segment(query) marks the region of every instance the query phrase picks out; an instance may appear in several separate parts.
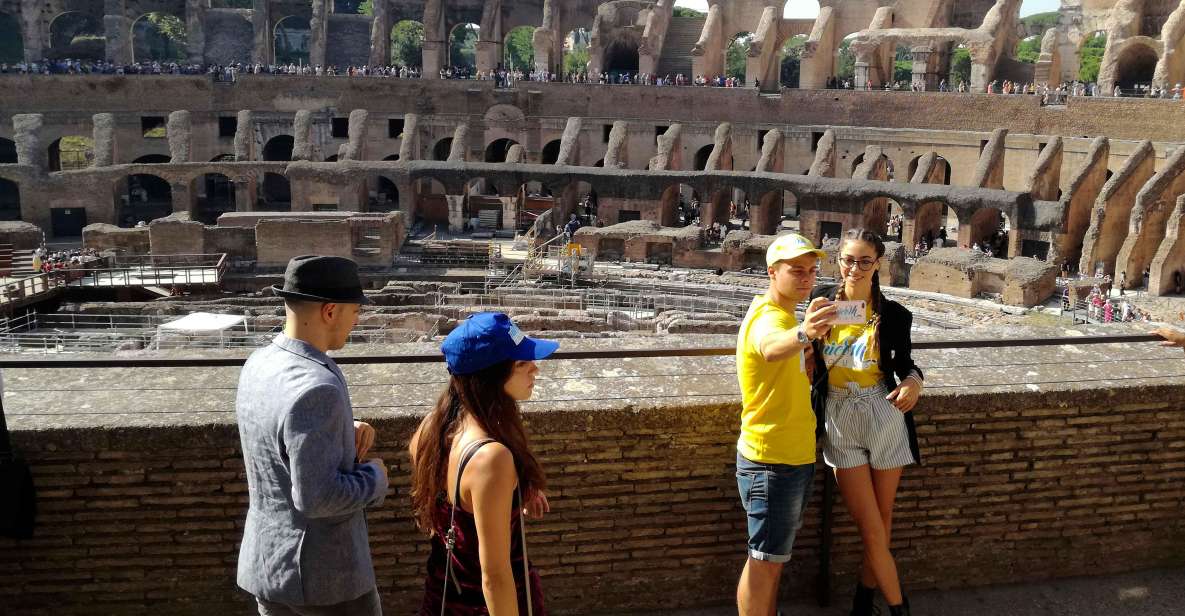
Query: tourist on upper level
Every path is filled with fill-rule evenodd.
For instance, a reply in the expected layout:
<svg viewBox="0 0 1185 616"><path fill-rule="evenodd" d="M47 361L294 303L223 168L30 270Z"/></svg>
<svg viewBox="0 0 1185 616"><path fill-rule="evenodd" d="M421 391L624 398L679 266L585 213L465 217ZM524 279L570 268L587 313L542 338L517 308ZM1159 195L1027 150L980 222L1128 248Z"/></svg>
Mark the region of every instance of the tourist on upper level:
<svg viewBox="0 0 1185 616"><path fill-rule="evenodd" d="M538 573L528 563L523 516L538 518L549 510L542 467L531 450L518 404L530 398L539 369L535 362L550 356L559 343L526 337L503 313L479 313L470 317L447 336L442 348L451 377L444 393L418 427L409 444L413 472L411 491L414 515L419 528L432 536L421 616L491 614L513 616L520 614L546 615Z"/></svg>
<svg viewBox="0 0 1185 616"><path fill-rule="evenodd" d="M884 297L880 289L879 268L886 249L880 237L871 231L856 228L846 235L840 245L839 262L841 285L822 285L811 292L812 299L863 301L865 309L861 323L834 325L826 336L814 343L813 401L825 424L824 460L833 469L843 500L859 528L863 544L863 564L853 600L852 616L865 616L880 613L874 607L876 589L881 589L893 616L910 614L909 602L904 596L895 563L889 550L893 507L903 467L920 461L912 411L923 389L923 375L911 357L911 313L903 306Z"/></svg>
<svg viewBox="0 0 1185 616"><path fill-rule="evenodd" d="M747 515L748 555L737 589L738 612L743 616L767 616L774 614L782 567L789 561L796 533L801 527L813 484L816 455L816 419L811 407L806 355L812 341L826 335L836 308L823 298L810 303L801 324L795 319L796 304L807 299L816 281L819 259L827 255L799 234L786 234L773 241L766 253L769 287L765 294L754 298L741 325L737 339L736 362L742 398L741 431L737 446L736 473L739 495Z"/></svg>
<svg viewBox="0 0 1185 616"><path fill-rule="evenodd" d="M289 261L282 287L273 287L274 293L284 299L286 319L283 331L270 345L253 353L241 371L236 401L236 414L249 489L249 506L237 565L237 584L256 598L260 616L380 616L381 608L370 551L364 509L382 504L388 488L387 471L382 459L366 459L375 439L371 426L354 421L345 378L327 351L343 348L356 322L360 304L367 304L354 262L343 257L301 256Z"/></svg>

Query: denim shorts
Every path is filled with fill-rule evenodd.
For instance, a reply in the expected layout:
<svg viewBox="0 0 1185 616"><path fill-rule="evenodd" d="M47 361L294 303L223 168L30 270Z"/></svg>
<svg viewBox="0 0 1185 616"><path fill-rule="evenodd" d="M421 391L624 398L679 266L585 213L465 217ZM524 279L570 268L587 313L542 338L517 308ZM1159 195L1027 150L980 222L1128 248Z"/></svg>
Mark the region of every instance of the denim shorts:
<svg viewBox="0 0 1185 616"><path fill-rule="evenodd" d="M815 464L798 465L768 464L750 461L738 453L736 467L738 489L747 517L749 556L753 559L776 563L789 562L796 533L803 525L803 515L811 495L815 470Z"/></svg>

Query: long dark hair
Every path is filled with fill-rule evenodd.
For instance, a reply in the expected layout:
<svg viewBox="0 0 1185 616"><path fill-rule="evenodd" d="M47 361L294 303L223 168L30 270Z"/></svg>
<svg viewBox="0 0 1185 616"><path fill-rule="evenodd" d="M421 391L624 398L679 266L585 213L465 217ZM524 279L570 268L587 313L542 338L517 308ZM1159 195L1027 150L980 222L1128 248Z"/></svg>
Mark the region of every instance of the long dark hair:
<svg viewBox="0 0 1185 616"><path fill-rule="evenodd" d="M843 249L846 244L853 241L865 242L873 246L876 253L876 257L878 262L882 259L886 251L885 245L879 234L865 228L857 228L849 231L840 243L838 255L842 258ZM871 301L873 313L872 321L870 325L873 329L872 343L877 346L879 339L880 316L884 298L880 287L879 268L872 275ZM837 295L838 299L846 299L845 286L841 281ZM879 353L879 348L875 351Z"/></svg>
<svg viewBox="0 0 1185 616"><path fill-rule="evenodd" d="M433 509L437 499L446 489L449 456L452 443L464 415L468 414L495 440L508 448L513 456L520 486L524 494L544 488L546 481L541 466L530 448L517 402L505 392L504 387L514 368L514 361L506 361L469 375L453 375L432 410L421 422L415 452L411 491L413 510L417 526L425 532L431 532Z"/></svg>

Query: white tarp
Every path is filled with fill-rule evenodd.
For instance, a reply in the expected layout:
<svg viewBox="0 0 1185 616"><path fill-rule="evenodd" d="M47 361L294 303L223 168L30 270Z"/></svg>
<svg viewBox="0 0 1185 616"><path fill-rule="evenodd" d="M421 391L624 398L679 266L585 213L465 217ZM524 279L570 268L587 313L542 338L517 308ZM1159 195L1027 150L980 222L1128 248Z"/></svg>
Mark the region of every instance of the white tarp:
<svg viewBox="0 0 1185 616"><path fill-rule="evenodd" d="M242 326L244 322L244 317L240 315L219 314L199 312L190 314L176 320L160 325L158 329L165 333L208 334L220 332Z"/></svg>

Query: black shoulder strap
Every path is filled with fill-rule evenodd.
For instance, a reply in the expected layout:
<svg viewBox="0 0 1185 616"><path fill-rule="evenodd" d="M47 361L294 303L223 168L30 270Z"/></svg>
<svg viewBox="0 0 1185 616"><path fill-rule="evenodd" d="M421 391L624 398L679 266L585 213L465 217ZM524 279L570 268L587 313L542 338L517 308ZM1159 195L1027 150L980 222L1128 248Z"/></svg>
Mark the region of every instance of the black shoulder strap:
<svg viewBox="0 0 1185 616"><path fill-rule="evenodd" d="M463 451L458 466L454 493L453 506L455 507L460 505L461 492L460 487L462 476L467 465L480 449L480 448L489 443L496 442L495 439L486 438L474 441L467 445Z"/></svg>

